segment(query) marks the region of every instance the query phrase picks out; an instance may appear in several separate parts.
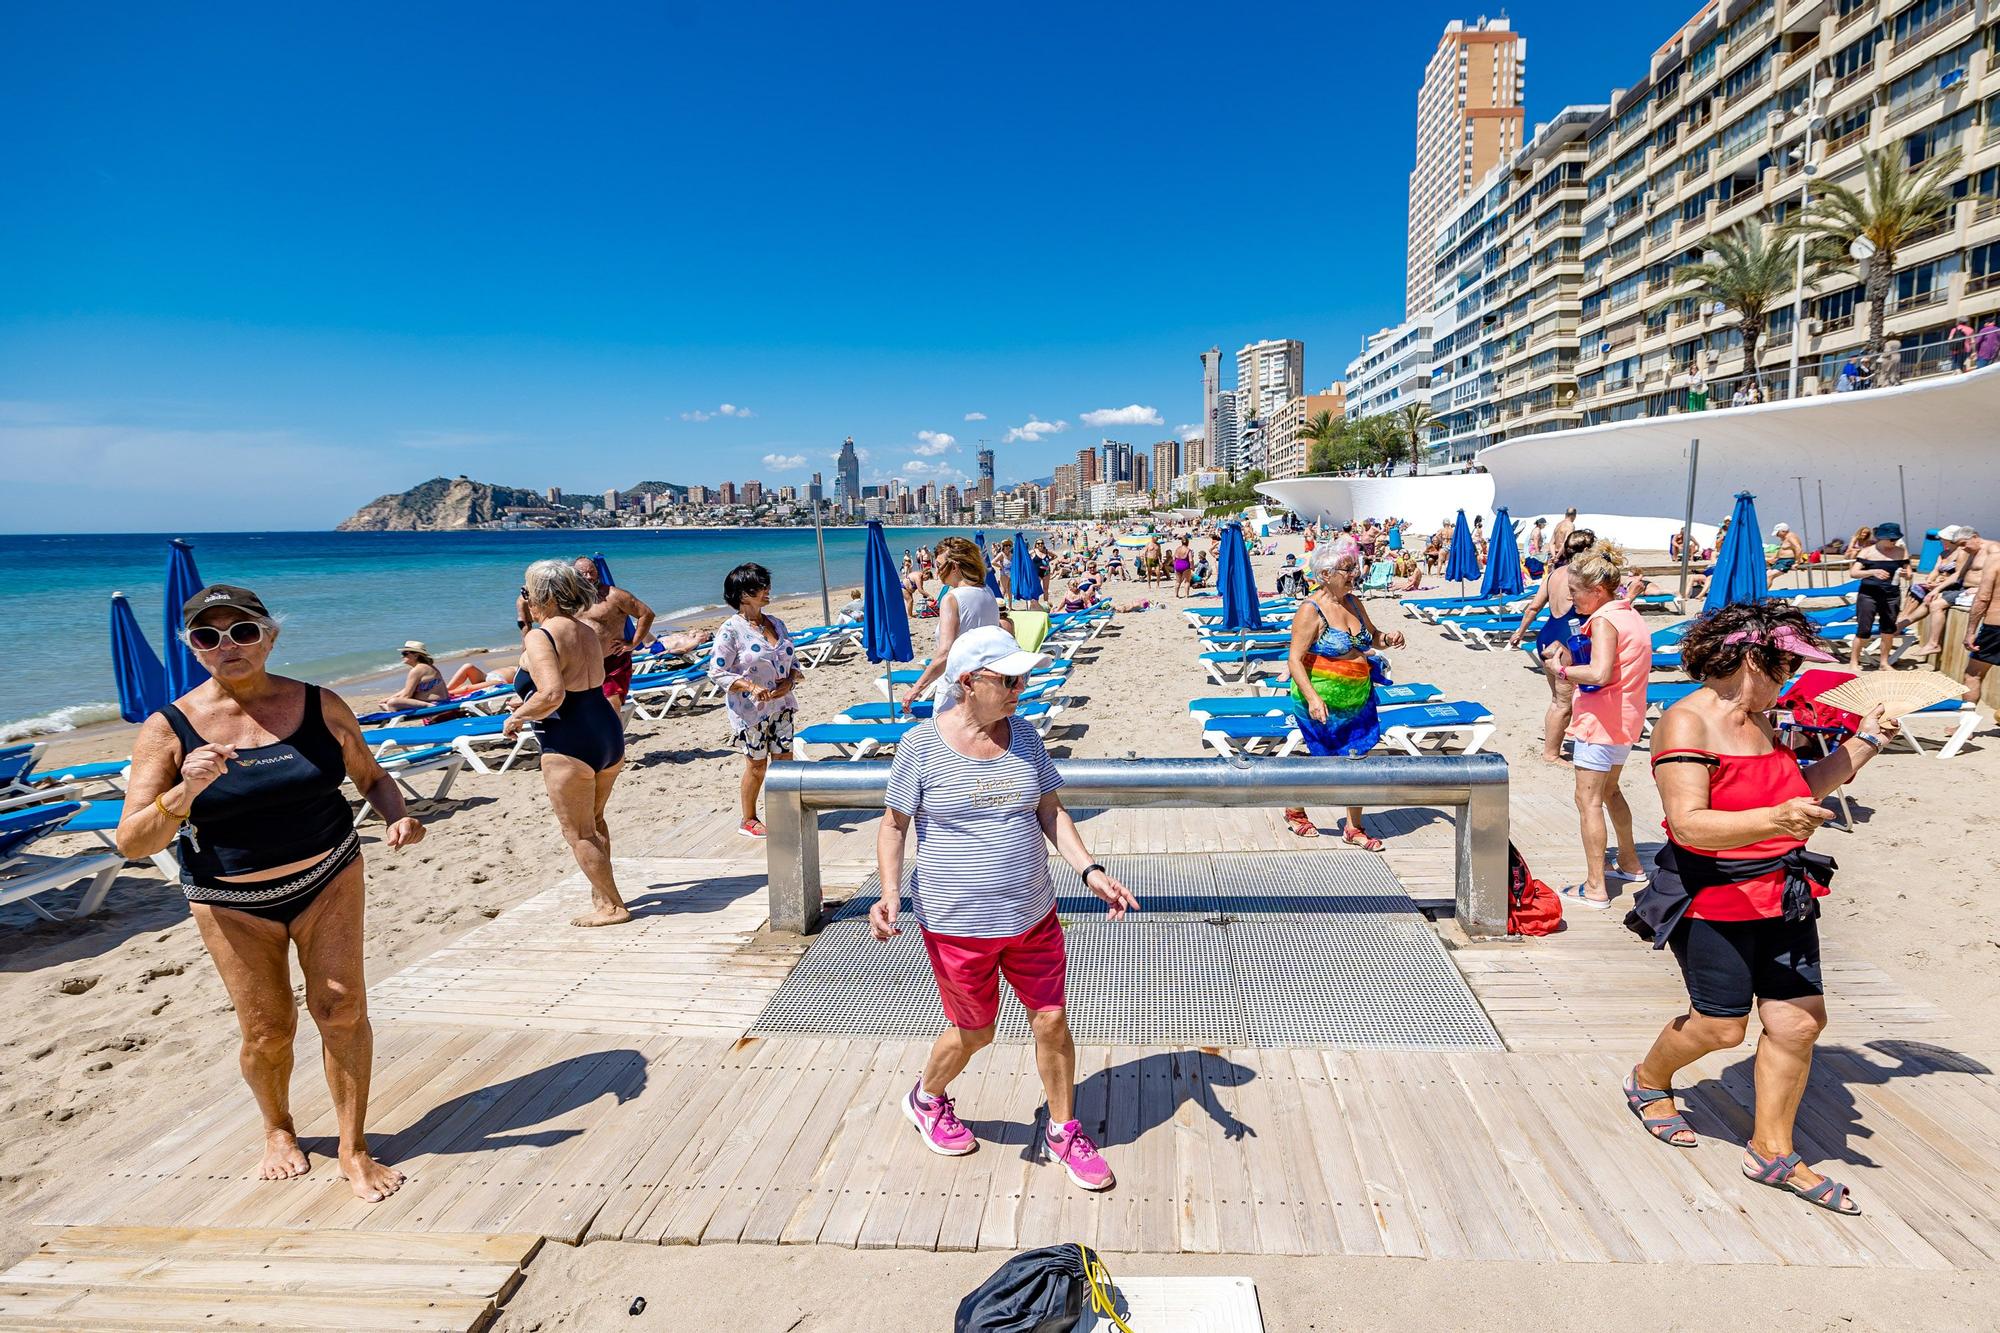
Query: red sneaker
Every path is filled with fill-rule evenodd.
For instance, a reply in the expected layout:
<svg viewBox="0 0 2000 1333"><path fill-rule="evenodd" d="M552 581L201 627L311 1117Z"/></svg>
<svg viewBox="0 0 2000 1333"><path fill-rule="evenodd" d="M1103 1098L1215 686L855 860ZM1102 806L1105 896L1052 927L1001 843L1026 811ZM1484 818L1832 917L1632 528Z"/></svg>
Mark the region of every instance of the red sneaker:
<svg viewBox="0 0 2000 1333"><path fill-rule="evenodd" d="M745 819L739 826L739 833L743 836L755 839L765 838L767 834L765 825L759 819L753 818Z"/></svg>

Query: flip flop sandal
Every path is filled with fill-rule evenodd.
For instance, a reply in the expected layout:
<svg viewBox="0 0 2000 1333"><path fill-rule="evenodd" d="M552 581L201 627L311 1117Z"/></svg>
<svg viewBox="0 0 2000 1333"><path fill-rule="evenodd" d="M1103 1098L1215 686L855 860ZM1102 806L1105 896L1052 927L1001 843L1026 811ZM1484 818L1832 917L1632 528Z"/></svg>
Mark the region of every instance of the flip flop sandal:
<svg viewBox="0 0 2000 1333"><path fill-rule="evenodd" d="M1628 1107L1650 1135L1670 1146L1692 1149L1699 1143L1678 1141L1674 1136L1683 1132L1693 1136L1695 1132L1679 1111L1667 1118L1649 1118L1644 1113L1645 1106L1675 1097L1673 1089L1656 1090L1639 1088L1636 1083L1637 1065L1625 1080L1623 1087Z"/></svg>
<svg viewBox="0 0 2000 1333"><path fill-rule="evenodd" d="M1594 910L1604 910L1610 906L1611 899L1598 900L1588 897L1585 892L1586 886L1580 884L1566 887L1559 890L1558 896L1566 901L1572 901Z"/></svg>
<svg viewBox="0 0 2000 1333"><path fill-rule="evenodd" d="M1321 836L1317 827L1308 816L1301 812L1287 813L1285 817L1290 830L1297 836L1303 838L1316 838Z"/></svg>
<svg viewBox="0 0 2000 1333"><path fill-rule="evenodd" d="M1743 1174L1754 1181L1793 1194L1822 1209L1843 1216L1859 1216L1861 1209L1851 1200L1847 1186L1823 1175L1819 1185L1804 1188L1790 1180L1791 1173L1802 1163L1802 1156L1797 1151L1767 1160L1746 1143L1746 1153L1758 1165L1755 1171L1745 1167Z"/></svg>
<svg viewBox="0 0 2000 1333"><path fill-rule="evenodd" d="M1342 842L1365 851L1379 853L1383 850L1385 845L1380 839L1372 837L1352 828L1348 828L1342 832Z"/></svg>
<svg viewBox="0 0 2000 1333"><path fill-rule="evenodd" d="M1607 878L1615 879L1627 883L1646 883L1649 877L1643 870L1639 872L1625 872L1613 866L1606 871Z"/></svg>

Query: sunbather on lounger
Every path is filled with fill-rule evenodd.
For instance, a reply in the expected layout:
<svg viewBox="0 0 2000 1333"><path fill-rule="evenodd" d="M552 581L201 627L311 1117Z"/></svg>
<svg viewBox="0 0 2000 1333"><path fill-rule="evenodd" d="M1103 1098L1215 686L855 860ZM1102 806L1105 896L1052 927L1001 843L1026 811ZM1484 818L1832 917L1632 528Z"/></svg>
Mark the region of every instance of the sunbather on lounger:
<svg viewBox="0 0 2000 1333"><path fill-rule="evenodd" d="M448 696L446 684L425 644L416 640L409 640L400 649L401 663L408 669L402 690L381 700L378 707L385 712L394 712L444 702Z"/></svg>

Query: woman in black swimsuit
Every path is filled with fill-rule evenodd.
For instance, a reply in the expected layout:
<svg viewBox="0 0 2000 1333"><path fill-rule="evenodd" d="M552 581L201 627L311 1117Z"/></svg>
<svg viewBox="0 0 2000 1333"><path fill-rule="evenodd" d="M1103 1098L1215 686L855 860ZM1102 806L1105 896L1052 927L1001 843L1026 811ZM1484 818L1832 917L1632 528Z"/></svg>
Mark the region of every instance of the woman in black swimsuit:
<svg viewBox="0 0 2000 1333"><path fill-rule="evenodd" d="M528 567L525 588L534 625L523 635L523 667L516 673L515 687L525 700L506 722L502 733L513 738L525 725L534 724L541 743L541 770L560 828L591 888L592 910L571 920L577 926L606 926L631 920L615 882L605 808L624 761L624 736L621 715L603 693L605 652L596 631L576 616L595 602L595 590L568 562L546 559Z"/></svg>
<svg viewBox="0 0 2000 1333"><path fill-rule="evenodd" d="M392 850L415 844L425 835L393 781L375 761L346 702L314 685L266 673L278 628L259 598L246 588L211 584L183 606L184 638L211 678L146 720L137 741L116 840L120 853L135 860L176 845L192 915L230 995L241 1028L241 1068L263 1114L266 1142L259 1175L268 1181L304 1176L310 1168L288 1109L296 1017L288 954L295 946L304 978L306 1005L322 1038L325 1070L339 1131L338 1164L358 1197L371 1202L385 1198L403 1183L402 1174L372 1158L363 1132L373 1055L363 967L364 868L343 781L350 780L387 825L385 841Z"/></svg>
<svg viewBox="0 0 2000 1333"><path fill-rule="evenodd" d="M1878 654L1882 670L1891 669L1891 654L1901 607L1901 591L1898 580L1911 561L1910 553L1902 544L1902 528L1894 521L1875 525L1872 542L1851 552L1853 572L1859 583L1855 603L1857 631L1850 647L1849 664L1858 671L1862 668L1862 655L1870 637L1879 639Z"/></svg>

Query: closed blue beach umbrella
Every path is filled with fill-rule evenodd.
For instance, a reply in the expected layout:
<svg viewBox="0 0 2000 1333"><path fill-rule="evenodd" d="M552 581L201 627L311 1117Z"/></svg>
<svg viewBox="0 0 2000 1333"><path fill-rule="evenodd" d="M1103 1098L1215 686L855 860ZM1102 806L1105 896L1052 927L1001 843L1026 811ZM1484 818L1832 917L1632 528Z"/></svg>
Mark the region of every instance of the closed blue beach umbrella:
<svg viewBox="0 0 2000 1333"><path fill-rule="evenodd" d="M1503 506L1495 510L1495 528L1489 547L1489 555L1480 590L1482 596L1511 597L1520 595L1524 587L1516 538L1508 509Z"/></svg>
<svg viewBox="0 0 2000 1333"><path fill-rule="evenodd" d="M1402 527L1399 523L1389 528L1387 540L1387 549L1394 551L1399 551L1403 549Z"/></svg>
<svg viewBox="0 0 2000 1333"><path fill-rule="evenodd" d="M1256 588L1254 574L1245 544L1240 523L1228 523L1221 530L1218 578L1222 604L1222 627L1226 630L1259 630L1263 628L1260 603Z"/></svg>
<svg viewBox="0 0 2000 1333"><path fill-rule="evenodd" d="M1462 583L1480 578L1481 572L1474 543L1464 510L1460 509L1457 513L1444 576L1448 580Z"/></svg>
<svg viewBox="0 0 2000 1333"><path fill-rule="evenodd" d="M209 678L181 638L183 605L206 585L198 572L191 547L179 538L171 542L166 576L164 621L165 629L165 650L163 662L165 699L169 701L177 699Z"/></svg>
<svg viewBox="0 0 2000 1333"><path fill-rule="evenodd" d="M1737 492L1730 527L1717 554L1714 570L1703 604L1704 614L1730 604L1762 602L1769 595L1761 533L1751 492Z"/></svg>
<svg viewBox="0 0 2000 1333"><path fill-rule="evenodd" d="M1917 573L1928 573L1934 570L1942 554L1942 541L1938 530L1933 529L1927 531L1918 556Z"/></svg>
<svg viewBox="0 0 2000 1333"><path fill-rule="evenodd" d="M110 635L112 662L119 698L121 717L128 722L139 723L170 701L165 692L164 668L142 631L125 596L121 592L113 594L110 611Z"/></svg>
<svg viewBox="0 0 2000 1333"><path fill-rule="evenodd" d="M1031 602L1039 600L1043 594L1043 587L1038 573L1035 568L1031 550L1022 532L1016 531L1013 540L1014 544L1010 567L1011 588L1014 599Z"/></svg>
<svg viewBox="0 0 2000 1333"><path fill-rule="evenodd" d="M610 589L616 586L606 558L600 553L594 553L590 558L594 564L600 586L606 589ZM634 640L637 625L629 615L625 620L624 635L628 644Z"/></svg>
<svg viewBox="0 0 2000 1333"><path fill-rule="evenodd" d="M891 554L881 522L869 521L867 529L862 585L864 604L863 645L867 660L873 663L909 662L914 657L907 610L902 599L902 584L899 569ZM894 702L893 685L889 697Z"/></svg>
<svg viewBox="0 0 2000 1333"><path fill-rule="evenodd" d="M985 586L998 599L1001 595L1001 589L994 571L991 557L988 551L983 531L975 533L975 542L981 553L982 562L986 569Z"/></svg>

